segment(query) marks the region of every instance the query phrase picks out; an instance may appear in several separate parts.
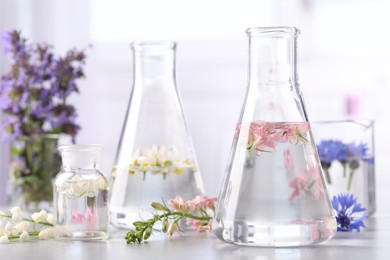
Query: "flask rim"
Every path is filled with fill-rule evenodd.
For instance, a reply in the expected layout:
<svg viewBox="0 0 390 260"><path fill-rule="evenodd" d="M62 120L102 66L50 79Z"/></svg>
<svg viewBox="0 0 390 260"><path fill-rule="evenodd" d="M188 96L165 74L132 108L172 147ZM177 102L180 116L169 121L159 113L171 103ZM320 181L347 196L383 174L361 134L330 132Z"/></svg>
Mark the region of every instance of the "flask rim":
<svg viewBox="0 0 390 260"><path fill-rule="evenodd" d="M131 48L136 51L144 50L148 49L152 50L165 49L175 49L177 45L177 43L173 41L141 41L139 42L132 42L131 44Z"/></svg>
<svg viewBox="0 0 390 260"><path fill-rule="evenodd" d="M67 144L65 145L60 145L57 149L61 152L99 152L103 150L103 145L101 144Z"/></svg>
<svg viewBox="0 0 390 260"><path fill-rule="evenodd" d="M276 26L274 27L252 27L247 29L246 32L248 36L252 36L271 37L269 38L276 37L280 37L286 35L295 36L299 34L300 34L300 30L296 27L282 26Z"/></svg>

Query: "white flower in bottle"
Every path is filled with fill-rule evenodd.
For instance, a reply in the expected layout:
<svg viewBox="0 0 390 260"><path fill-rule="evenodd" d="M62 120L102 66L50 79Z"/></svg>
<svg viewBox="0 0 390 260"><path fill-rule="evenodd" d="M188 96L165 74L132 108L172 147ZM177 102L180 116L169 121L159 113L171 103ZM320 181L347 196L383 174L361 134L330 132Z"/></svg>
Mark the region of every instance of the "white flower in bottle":
<svg viewBox="0 0 390 260"><path fill-rule="evenodd" d="M27 241L31 238L30 237L27 231L23 231L21 235L20 234L20 239L22 242Z"/></svg>

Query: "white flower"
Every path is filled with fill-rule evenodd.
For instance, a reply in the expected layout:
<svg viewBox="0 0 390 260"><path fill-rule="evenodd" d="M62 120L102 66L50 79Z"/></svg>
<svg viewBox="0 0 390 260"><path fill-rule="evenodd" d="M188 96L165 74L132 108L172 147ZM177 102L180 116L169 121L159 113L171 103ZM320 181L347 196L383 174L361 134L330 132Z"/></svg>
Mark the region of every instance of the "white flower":
<svg viewBox="0 0 390 260"><path fill-rule="evenodd" d="M42 240L46 240L53 236L53 228L46 228L48 229L44 229L39 232L38 237L38 238Z"/></svg>
<svg viewBox="0 0 390 260"><path fill-rule="evenodd" d="M5 224L4 233L6 235L11 235L13 230L12 224L9 222L7 222L6 226Z"/></svg>
<svg viewBox="0 0 390 260"><path fill-rule="evenodd" d="M52 213L48 213L47 216L46 221L51 224L53 224L54 215Z"/></svg>
<svg viewBox="0 0 390 260"><path fill-rule="evenodd" d="M206 211L206 212L209 217L213 217L214 215L214 211L212 209L208 208Z"/></svg>
<svg viewBox="0 0 390 260"><path fill-rule="evenodd" d="M18 223L17 223L14 228L14 231L18 232L16 233L21 233L28 230L29 226L29 222L27 221L23 221Z"/></svg>
<svg viewBox="0 0 390 260"><path fill-rule="evenodd" d="M21 211L20 207L14 207L10 209L10 213L12 214L12 221L15 222L16 222L22 219L21 215Z"/></svg>
<svg viewBox="0 0 390 260"><path fill-rule="evenodd" d="M30 237L27 231L23 231L21 235L20 234L20 239L22 242L27 241L31 238Z"/></svg>
<svg viewBox="0 0 390 260"><path fill-rule="evenodd" d="M7 235L4 235L0 237L0 243L8 243L9 242L8 237Z"/></svg>
<svg viewBox="0 0 390 260"><path fill-rule="evenodd" d="M47 212L44 210L39 211L41 212L36 212L32 214L31 219L35 222L37 223L43 221L47 219Z"/></svg>
<svg viewBox="0 0 390 260"><path fill-rule="evenodd" d="M106 190L107 188L107 181L101 176L100 175L96 181L97 188L100 190Z"/></svg>
<svg viewBox="0 0 390 260"><path fill-rule="evenodd" d="M21 211L20 207L16 206L18 207L13 207L10 209L10 213L12 214L16 213L20 213Z"/></svg>
<svg viewBox="0 0 390 260"><path fill-rule="evenodd" d="M1 220L0 221L0 235L4 233L4 227L5 221Z"/></svg>
<svg viewBox="0 0 390 260"><path fill-rule="evenodd" d="M105 179L100 175L97 180L91 179L82 179L80 175L75 175L68 180L63 182L57 186L57 190L61 193L65 194L68 198L75 199L80 197L84 195L88 197L95 197L98 193L99 190L107 190L107 183Z"/></svg>
<svg viewBox="0 0 390 260"><path fill-rule="evenodd" d="M3 218L4 212L0 210L0 222L4 217Z"/></svg>

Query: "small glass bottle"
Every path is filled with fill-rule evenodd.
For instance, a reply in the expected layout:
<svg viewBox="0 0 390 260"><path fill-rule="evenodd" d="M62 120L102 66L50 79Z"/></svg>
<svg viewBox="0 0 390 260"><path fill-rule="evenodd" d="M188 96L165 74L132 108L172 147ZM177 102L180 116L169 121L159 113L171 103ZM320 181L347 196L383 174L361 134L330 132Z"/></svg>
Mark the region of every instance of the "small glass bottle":
<svg viewBox="0 0 390 260"><path fill-rule="evenodd" d="M108 236L108 184L104 175L98 165L103 147L100 145L64 145L59 147L62 159L62 168L54 180L54 225L56 230L55 235L55 239L72 240L91 240L106 239Z"/></svg>
<svg viewBox="0 0 390 260"><path fill-rule="evenodd" d="M249 37L249 81L245 100L235 134L228 164L214 218L213 232L219 239L229 243L248 246L267 246L276 247L308 245L324 241L334 236L337 226L324 181L320 163L300 91L298 86L296 68L296 40L299 30L292 27L267 27L265 28L251 28L246 31Z"/></svg>
<svg viewBox="0 0 390 260"><path fill-rule="evenodd" d="M133 87L124 124L119 143L112 173L113 181L110 200L110 220L113 225L124 228L131 228L133 222L141 218L146 219L153 216L154 209L150 206L152 202L168 201L179 195L188 200L204 192L203 185L191 137L185 119L176 85L175 72L175 65L176 43L172 42L143 42L132 44L134 67L134 76Z"/></svg>

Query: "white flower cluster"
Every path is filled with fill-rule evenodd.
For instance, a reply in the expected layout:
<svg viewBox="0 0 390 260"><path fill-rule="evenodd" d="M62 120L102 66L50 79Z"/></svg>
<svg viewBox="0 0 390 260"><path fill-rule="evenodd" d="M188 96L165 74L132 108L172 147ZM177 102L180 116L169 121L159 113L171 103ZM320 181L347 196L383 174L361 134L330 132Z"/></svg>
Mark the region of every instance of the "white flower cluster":
<svg viewBox="0 0 390 260"><path fill-rule="evenodd" d="M68 198L73 199L79 198L85 195L85 196L90 197L94 197L98 195L99 190L107 190L107 181L101 176L98 177L98 179L83 179L80 175L76 174L69 179L60 183L56 184L57 191L60 193L65 194Z"/></svg>
<svg viewBox="0 0 390 260"><path fill-rule="evenodd" d="M0 211L0 243L7 243L13 241L26 241L31 239L29 238L37 238L44 240L48 239L53 236L54 229L52 228L53 222L53 214L48 213L44 210L32 214L31 219L26 219L22 217L20 207L14 207L9 210L9 214L5 214L4 212ZM50 227L41 228L41 230L35 230L36 224L40 224L42 226L48 226ZM29 232L30 223L33 223L33 230Z"/></svg>
<svg viewBox="0 0 390 260"><path fill-rule="evenodd" d="M195 165L188 160L181 159L178 152L174 147L170 148L166 148L165 146L153 146L153 147L142 152L138 150L134 154L129 167L129 173L133 174L136 172L145 172L149 171L154 174L163 174L164 176L169 173L182 174L186 169L191 168L196 171Z"/></svg>

